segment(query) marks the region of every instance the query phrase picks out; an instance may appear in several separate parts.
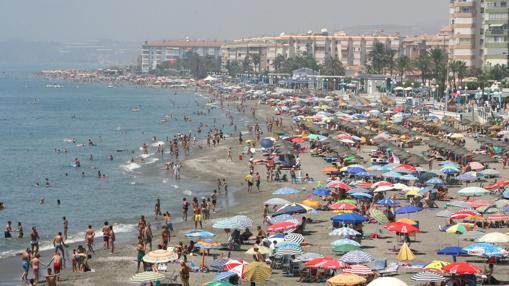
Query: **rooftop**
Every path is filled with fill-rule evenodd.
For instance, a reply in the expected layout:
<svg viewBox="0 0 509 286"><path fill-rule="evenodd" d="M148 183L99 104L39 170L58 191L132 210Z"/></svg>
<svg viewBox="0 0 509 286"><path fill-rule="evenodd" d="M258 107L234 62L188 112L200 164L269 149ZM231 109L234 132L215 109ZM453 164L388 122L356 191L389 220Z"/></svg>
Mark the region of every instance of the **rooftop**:
<svg viewBox="0 0 509 286"><path fill-rule="evenodd" d="M202 47L211 48L219 48L226 42L224 41L202 40L194 40L182 39L180 40L168 40L146 41L144 42L143 47L171 47L194 48L198 48Z"/></svg>

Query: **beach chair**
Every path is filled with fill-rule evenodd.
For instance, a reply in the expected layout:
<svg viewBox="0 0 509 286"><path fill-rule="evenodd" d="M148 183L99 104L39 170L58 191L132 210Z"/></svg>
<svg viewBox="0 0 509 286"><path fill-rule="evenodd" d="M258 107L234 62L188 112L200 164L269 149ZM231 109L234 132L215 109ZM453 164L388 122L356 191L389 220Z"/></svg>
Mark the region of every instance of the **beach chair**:
<svg viewBox="0 0 509 286"><path fill-rule="evenodd" d="M399 268L399 264L396 262L390 262L387 267L383 270L377 272L382 276L390 276L397 275Z"/></svg>
<svg viewBox="0 0 509 286"><path fill-rule="evenodd" d="M380 271L384 270L387 266L387 260L385 259L381 260L375 260L374 262L374 266L372 270L377 272Z"/></svg>

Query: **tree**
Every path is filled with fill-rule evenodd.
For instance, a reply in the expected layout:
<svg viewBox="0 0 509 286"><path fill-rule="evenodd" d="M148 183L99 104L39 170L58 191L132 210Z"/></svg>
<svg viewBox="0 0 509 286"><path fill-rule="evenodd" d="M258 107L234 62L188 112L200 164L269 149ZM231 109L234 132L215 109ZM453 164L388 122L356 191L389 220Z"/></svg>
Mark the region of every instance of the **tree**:
<svg viewBox="0 0 509 286"><path fill-rule="evenodd" d="M500 81L506 77L508 77L509 75L509 70L507 66L506 65L502 65L498 64L488 69L489 78L498 81Z"/></svg>
<svg viewBox="0 0 509 286"><path fill-rule="evenodd" d="M384 58L384 66L389 72L389 73L391 76L392 77L393 72L396 67L396 63L394 59L395 55L396 55L396 51L387 47L386 47L383 58Z"/></svg>
<svg viewBox="0 0 509 286"><path fill-rule="evenodd" d="M329 55L329 56L325 58L324 63L324 64L320 66L320 73L323 75L340 76L345 75L345 69L342 63L337 56L333 57Z"/></svg>
<svg viewBox="0 0 509 286"><path fill-rule="evenodd" d="M395 63L394 65L398 75L400 76L400 82L403 82L403 78L406 72L410 70L411 68L411 64L410 59L409 57L405 55L402 55L397 58L396 57Z"/></svg>
<svg viewBox="0 0 509 286"><path fill-rule="evenodd" d="M254 66L256 72L260 72L260 70L261 58L259 53L253 53L255 54L251 54L250 56L252 63Z"/></svg>
<svg viewBox="0 0 509 286"><path fill-rule="evenodd" d="M370 69L374 72L379 74L382 73L383 69L385 66L387 60L386 55L386 49L384 44L380 42L376 41L373 45L373 49L369 52L368 57L368 58L370 62Z"/></svg>
<svg viewBox="0 0 509 286"><path fill-rule="evenodd" d="M424 50L423 50L415 60L413 64L419 71L421 75L421 81L423 85L428 77L429 79L429 74L431 70L431 60L428 52Z"/></svg>
<svg viewBox="0 0 509 286"><path fill-rule="evenodd" d="M281 68L283 64L286 60L284 56L280 54L279 54L275 57L274 62L274 67L276 71L279 71Z"/></svg>
<svg viewBox="0 0 509 286"><path fill-rule="evenodd" d="M445 83L447 80L447 56L443 49L437 48L432 48L429 53L431 61L431 69L433 77L435 78L439 86L439 91L438 89L439 95L443 96L445 88Z"/></svg>
<svg viewBox="0 0 509 286"><path fill-rule="evenodd" d="M467 76L468 72L468 68L466 64L466 62L462 61L458 61L457 78L458 76L459 85L462 86L463 84L463 79Z"/></svg>
<svg viewBox="0 0 509 286"><path fill-rule="evenodd" d="M221 64L219 59L209 55L201 56L195 52L186 52L183 57L178 63L180 69L188 71L190 75L197 79L206 77L210 72L216 72L220 71Z"/></svg>
<svg viewBox="0 0 509 286"><path fill-rule="evenodd" d="M226 69L231 76L235 76L240 73L242 72L242 68L238 61L228 61L226 64Z"/></svg>
<svg viewBox="0 0 509 286"><path fill-rule="evenodd" d="M458 72L459 68L459 61L453 61L449 62L449 70L450 70L452 74L452 78L453 79L449 79L450 82L452 80L452 87L453 85L456 90L456 76Z"/></svg>
<svg viewBox="0 0 509 286"><path fill-rule="evenodd" d="M244 72L250 72L252 70L251 67L251 55L247 54L246 54L242 62L242 68Z"/></svg>

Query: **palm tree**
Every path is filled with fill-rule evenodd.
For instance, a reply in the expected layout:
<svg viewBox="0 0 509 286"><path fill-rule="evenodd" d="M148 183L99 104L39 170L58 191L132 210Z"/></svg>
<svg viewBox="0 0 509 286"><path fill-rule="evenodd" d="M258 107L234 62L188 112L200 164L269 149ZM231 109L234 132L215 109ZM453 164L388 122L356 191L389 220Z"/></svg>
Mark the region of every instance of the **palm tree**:
<svg viewBox="0 0 509 286"><path fill-rule="evenodd" d="M452 85L450 86L454 86L455 90L456 88L456 75L458 71L458 62L456 61L453 61L449 62L449 69L452 74L452 78L453 79L449 78L449 85L451 80L452 80Z"/></svg>
<svg viewBox="0 0 509 286"><path fill-rule="evenodd" d="M420 54L414 62L413 65L420 71L422 84L424 84L429 75L429 74L431 70L431 60L430 56L428 52L424 50Z"/></svg>
<svg viewBox="0 0 509 286"><path fill-rule="evenodd" d="M458 61L457 71L457 75L460 87L463 83L463 79L467 76L468 72L468 68L466 64L466 62L462 61Z"/></svg>
<svg viewBox="0 0 509 286"><path fill-rule="evenodd" d="M387 60L386 57L386 49L384 44L380 42L376 41L373 45L373 49L369 52L368 57L368 58L370 62L371 69L375 72L379 74L382 73L384 67Z"/></svg>
<svg viewBox="0 0 509 286"><path fill-rule="evenodd" d="M445 83L447 79L447 56L443 50L439 48L432 48L429 53L431 60L432 65L431 66L432 73L434 77L439 85L439 95L443 95L445 88Z"/></svg>
<svg viewBox="0 0 509 286"><path fill-rule="evenodd" d="M396 57L395 64L394 64L398 75L400 76L400 82L403 82L403 78L406 72L410 70L411 66L409 57L405 55L402 55L397 58Z"/></svg>
<svg viewBox="0 0 509 286"><path fill-rule="evenodd" d="M274 62L274 69L277 71L279 71L281 68L283 64L286 60L284 56L280 54L279 54L275 57Z"/></svg>
<svg viewBox="0 0 509 286"><path fill-rule="evenodd" d="M324 64L320 66L320 73L324 75L340 76L345 74L345 70L343 65L342 63L337 56L335 57L329 56L325 58Z"/></svg>
<svg viewBox="0 0 509 286"><path fill-rule="evenodd" d="M255 53L250 55L252 63L253 63L256 72L260 72L260 70L261 58L259 53Z"/></svg>
<svg viewBox="0 0 509 286"><path fill-rule="evenodd" d="M394 59L396 54L396 51L392 49L386 47L386 49L384 53L384 67L386 67L388 69L389 73L391 76L392 77L393 72L396 66L395 64L396 64Z"/></svg>

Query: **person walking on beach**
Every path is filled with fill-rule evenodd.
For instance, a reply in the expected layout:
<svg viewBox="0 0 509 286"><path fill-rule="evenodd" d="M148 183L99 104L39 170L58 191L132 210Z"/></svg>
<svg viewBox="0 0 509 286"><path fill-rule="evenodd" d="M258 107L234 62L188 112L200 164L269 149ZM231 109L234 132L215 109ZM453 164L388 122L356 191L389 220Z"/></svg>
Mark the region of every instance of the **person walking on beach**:
<svg viewBox="0 0 509 286"><path fill-rule="evenodd" d="M110 248L109 241L110 243L110 227L108 221L105 221L103 227L102 226L103 238L103 246L105 250Z"/></svg>
<svg viewBox="0 0 509 286"><path fill-rule="evenodd" d="M144 215L141 215L139 220L138 222L138 226L139 236L142 236L143 234L143 230L144 230L146 225L146 221Z"/></svg>
<svg viewBox="0 0 509 286"><path fill-rule="evenodd" d="M191 269L187 265L183 260L181 263L180 278L181 276L182 285L185 286L190 286L189 282Z"/></svg>
<svg viewBox="0 0 509 286"><path fill-rule="evenodd" d="M201 206L196 197L193 200L193 205L192 203L193 209L193 217L195 229L197 229L198 223L200 224L200 228L203 229L202 222L202 215Z"/></svg>
<svg viewBox="0 0 509 286"><path fill-rule="evenodd" d="M154 206L154 215L156 221L161 214L161 207L160 200L158 197Z"/></svg>
<svg viewBox="0 0 509 286"><path fill-rule="evenodd" d="M244 179L247 183L248 187L247 190L249 194L252 190L253 184L253 176L250 174L249 174L245 176Z"/></svg>
<svg viewBox="0 0 509 286"><path fill-rule="evenodd" d="M222 181L223 188L226 194L228 191L228 185L225 178L222 179L223 183Z"/></svg>
<svg viewBox="0 0 509 286"><path fill-rule="evenodd" d="M65 262L65 257L64 246L67 247L67 246L64 241L64 239L61 232L57 232L59 233L54 237L53 243L54 249L55 247L55 252L59 252L60 250L61 256ZM56 274L56 269L55 272Z"/></svg>
<svg viewBox="0 0 509 286"><path fill-rule="evenodd" d="M218 178L217 181L217 189L220 193L221 190L222 184L221 178Z"/></svg>
<svg viewBox="0 0 509 286"><path fill-rule="evenodd" d="M63 219L63 223L64 235L64 239L67 240L68 231L68 227L69 223L66 217L65 216L61 219Z"/></svg>
<svg viewBox="0 0 509 286"><path fill-rule="evenodd" d="M189 203L186 198L183 198L182 211L182 217L183 221L187 222L188 218L188 215Z"/></svg>
<svg viewBox="0 0 509 286"><path fill-rule="evenodd" d="M217 190L214 190L212 194L211 193L212 211L214 213L216 212L217 198L218 197Z"/></svg>
<svg viewBox="0 0 509 286"><path fill-rule="evenodd" d="M32 269L33 277L33 278L35 281L34 285L38 285L37 284L39 280L39 275L40 263L40 256L38 252L30 261L30 265Z"/></svg>
<svg viewBox="0 0 509 286"><path fill-rule="evenodd" d="M256 172L255 177L255 182L258 193L259 192L261 191L260 189L261 177L259 173L260 172Z"/></svg>
<svg viewBox="0 0 509 286"><path fill-rule="evenodd" d="M139 273L140 271L140 266L142 262L143 264L143 258L145 254L145 245L144 245L141 237L139 237L136 247L137 253L137 257L136 255L137 261L137 269L136 273Z"/></svg>
<svg viewBox="0 0 509 286"><path fill-rule="evenodd" d="M227 157L226 161L228 161L233 162L232 153L232 148L230 147L228 147L227 153Z"/></svg>
<svg viewBox="0 0 509 286"><path fill-rule="evenodd" d="M22 264L23 272L21 276L21 280L23 281L26 281L27 279L30 266L30 256L29 251L31 250L27 248L22 254Z"/></svg>
<svg viewBox="0 0 509 286"><path fill-rule="evenodd" d="M152 249L152 238L153 236L150 223L148 224L147 224L143 231L143 237L144 243L147 248L148 245L150 252Z"/></svg>
<svg viewBox="0 0 509 286"><path fill-rule="evenodd" d="M87 230L85 234L85 240L87 244L87 251L90 253L96 254L93 248L95 235L95 232L91 225L89 225Z"/></svg>
<svg viewBox="0 0 509 286"><path fill-rule="evenodd" d="M50 266L53 261L53 270L55 274L59 274L62 267L63 266L62 261L63 260L61 256L60 255L58 250L55 250L54 254L50 261L47 264L48 267ZM48 270L51 269L49 268L48 268Z"/></svg>
<svg viewBox="0 0 509 286"><path fill-rule="evenodd" d="M31 250L32 255L37 254L39 251L39 244L38 239L39 241L39 235L37 231L35 226L33 226L31 230L30 236L30 240Z"/></svg>
<svg viewBox="0 0 509 286"><path fill-rule="evenodd" d="M114 243L116 239L115 234L113 230L113 225L110 225L109 228L109 234L110 232L109 240L110 250L110 254L113 254L114 252Z"/></svg>

